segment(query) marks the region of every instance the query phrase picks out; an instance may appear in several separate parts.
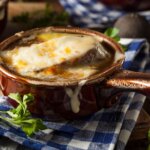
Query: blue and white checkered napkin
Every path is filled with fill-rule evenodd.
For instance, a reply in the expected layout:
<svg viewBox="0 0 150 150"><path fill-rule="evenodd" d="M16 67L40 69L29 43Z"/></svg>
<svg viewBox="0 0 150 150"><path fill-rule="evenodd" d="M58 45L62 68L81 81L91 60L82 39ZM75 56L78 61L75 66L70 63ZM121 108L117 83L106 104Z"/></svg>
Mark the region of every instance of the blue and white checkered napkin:
<svg viewBox="0 0 150 150"><path fill-rule="evenodd" d="M84 27L106 27L106 25L112 25L113 22L119 17L125 14L126 13L125 11L115 10L110 7L108 7L99 2L101 1L99 0L59 0L62 5L69 14L71 15L74 22L74 24ZM144 11L139 13L144 16L149 20L150 20L150 11Z"/></svg>
<svg viewBox="0 0 150 150"><path fill-rule="evenodd" d="M25 135L21 130L11 127L4 123L5 122L0 121L0 135L7 137L18 143L33 149L38 150L58 149L77 150L97 150L101 149L108 150L113 150L115 147L120 150L125 148L126 143L128 140L132 130L134 126L140 111L146 97L139 94L131 93L124 93L120 101L111 108L101 110L98 112L85 119L70 121L61 123L57 122L44 122L49 129L45 130L44 132L40 132L30 138ZM129 69L135 70L145 71L150 69L150 62L148 62L149 54L149 47L145 40L141 39L138 40L122 39L122 42L128 45L128 50L126 53L126 60L124 63L124 68ZM0 97L0 110L4 110L9 108L11 106L7 102L5 97Z"/></svg>

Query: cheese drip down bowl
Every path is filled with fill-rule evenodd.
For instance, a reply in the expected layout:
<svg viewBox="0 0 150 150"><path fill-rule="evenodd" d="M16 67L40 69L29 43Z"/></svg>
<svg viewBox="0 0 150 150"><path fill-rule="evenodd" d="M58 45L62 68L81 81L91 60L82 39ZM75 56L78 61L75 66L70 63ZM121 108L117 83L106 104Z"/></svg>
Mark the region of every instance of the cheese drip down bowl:
<svg viewBox="0 0 150 150"><path fill-rule="evenodd" d="M110 38L101 33L86 29L63 27L46 27L48 28L33 29L33 30L17 33L13 36L0 43L0 84L3 94L7 96L10 93L15 93L17 92L22 94L31 93L35 96L35 101L28 106L31 113L49 120L75 119L89 115L105 107L111 106L119 92L123 90L127 90L139 92L148 96L150 95L150 73L140 73L121 69L125 57L124 53L119 44ZM14 106L18 105L14 101L9 99L9 102Z"/></svg>

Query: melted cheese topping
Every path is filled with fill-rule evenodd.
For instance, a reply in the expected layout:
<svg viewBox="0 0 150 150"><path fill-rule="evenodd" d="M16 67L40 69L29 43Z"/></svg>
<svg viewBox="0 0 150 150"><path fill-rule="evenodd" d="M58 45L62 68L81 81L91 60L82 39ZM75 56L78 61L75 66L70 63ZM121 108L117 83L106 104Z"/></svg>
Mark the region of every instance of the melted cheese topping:
<svg viewBox="0 0 150 150"><path fill-rule="evenodd" d="M80 110L80 105L79 94L83 85L86 83L86 80L81 80L83 81L80 81L78 86L76 87L74 91L70 88L66 88L65 91L66 89L66 93L70 98L70 102L72 110L74 113L78 113Z"/></svg>
<svg viewBox="0 0 150 150"><path fill-rule="evenodd" d="M28 46L20 46L0 52L0 55L2 59L10 69L16 72L21 75L45 80L54 81L58 78L63 79L61 80L76 79L82 79L88 77L98 71L97 70L97 69L88 65L84 65L73 67L67 67L67 68L61 65L62 64L68 61L73 62L78 58L82 57L83 56L90 50L96 48L99 44L99 48L97 48L97 52L102 58L108 56L108 52L105 50L103 48L100 44L99 40L93 37L94 36L84 35L75 34L57 33L43 33L45 34L41 34L34 36L28 37L21 40L24 41L28 41L27 42L34 39L40 41L40 43L34 44L32 44Z"/></svg>
<svg viewBox="0 0 150 150"><path fill-rule="evenodd" d="M26 47L20 47L17 49L10 50L1 52L1 56L5 59L7 59L11 60L11 66L17 69L17 71L21 73L34 71L37 70L52 66L74 58L82 55L94 47L96 43L93 37L87 36L84 37L72 35L67 35L69 36L65 36L58 38L56 39L58 40L53 39L39 44L34 44L30 46Z"/></svg>

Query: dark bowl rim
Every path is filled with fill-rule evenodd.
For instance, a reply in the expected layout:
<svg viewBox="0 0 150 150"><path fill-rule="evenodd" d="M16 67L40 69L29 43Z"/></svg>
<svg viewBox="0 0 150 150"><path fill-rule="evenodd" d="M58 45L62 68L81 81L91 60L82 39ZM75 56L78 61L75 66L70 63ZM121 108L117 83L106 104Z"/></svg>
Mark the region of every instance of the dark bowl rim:
<svg viewBox="0 0 150 150"><path fill-rule="evenodd" d="M57 27L49 26L51 27L37 28L26 31L23 31L19 32L8 38L0 43L0 50L4 50L8 45L24 37L31 35L31 33L40 32L44 31L45 32L51 31L54 32L61 32L74 33L78 33L95 36L99 38L101 40L99 41L104 41L108 43L115 51L119 51L122 55L123 54L121 58L104 70L100 73L97 73L97 74L85 79L77 80L71 80L67 82L63 82L57 81L54 82L46 81L38 79L34 79L26 77L24 77L15 73L8 69L7 68L3 63L1 59L0 62L0 72L5 76L12 79L25 84L30 84L35 86L39 86L58 87L63 87L74 86L78 85L81 81L86 80L86 82L85 84L87 85L100 82L108 77L114 72L121 68L122 65L125 57L124 52L120 45L115 41L102 33L88 29L84 28L70 27Z"/></svg>

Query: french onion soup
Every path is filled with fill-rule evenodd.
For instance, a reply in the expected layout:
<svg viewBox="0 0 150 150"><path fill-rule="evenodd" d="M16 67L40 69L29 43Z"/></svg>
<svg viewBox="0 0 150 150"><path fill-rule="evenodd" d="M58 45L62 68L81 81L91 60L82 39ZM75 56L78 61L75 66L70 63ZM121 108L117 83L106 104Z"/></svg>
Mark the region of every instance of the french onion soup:
<svg viewBox="0 0 150 150"><path fill-rule="evenodd" d="M85 79L92 75L102 71L107 67L108 67L114 62L116 55L114 51L108 47L101 41L95 36L90 35L73 33L51 32L53 31L45 33L40 33L26 37L24 37L16 42L12 44L4 50L0 52L0 56L3 63L12 71L22 76L37 79L53 82L58 81L74 80L78 80Z"/></svg>

